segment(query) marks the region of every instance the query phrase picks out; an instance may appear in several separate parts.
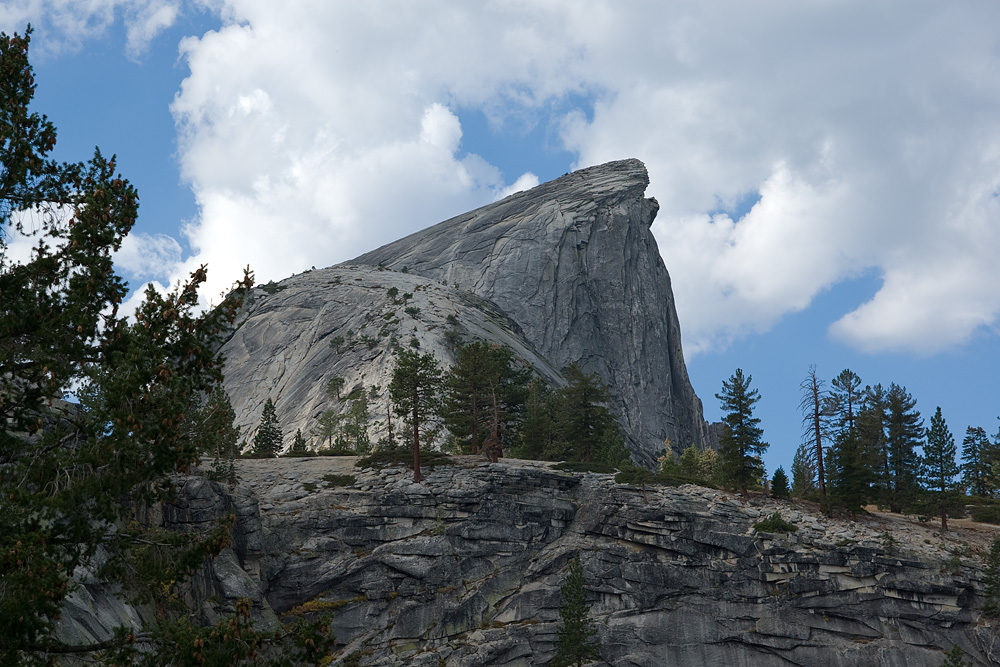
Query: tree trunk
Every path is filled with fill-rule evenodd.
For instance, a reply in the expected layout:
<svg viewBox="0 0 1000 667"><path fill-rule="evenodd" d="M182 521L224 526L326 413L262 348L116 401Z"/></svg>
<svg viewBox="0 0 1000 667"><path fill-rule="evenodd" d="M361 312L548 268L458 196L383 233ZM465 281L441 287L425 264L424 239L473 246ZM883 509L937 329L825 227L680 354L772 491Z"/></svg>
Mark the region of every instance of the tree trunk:
<svg viewBox="0 0 1000 667"><path fill-rule="evenodd" d="M420 462L419 435L419 423L418 412L415 404L412 412L413 438L414 472L413 483L421 482L423 478L421 473Z"/></svg>

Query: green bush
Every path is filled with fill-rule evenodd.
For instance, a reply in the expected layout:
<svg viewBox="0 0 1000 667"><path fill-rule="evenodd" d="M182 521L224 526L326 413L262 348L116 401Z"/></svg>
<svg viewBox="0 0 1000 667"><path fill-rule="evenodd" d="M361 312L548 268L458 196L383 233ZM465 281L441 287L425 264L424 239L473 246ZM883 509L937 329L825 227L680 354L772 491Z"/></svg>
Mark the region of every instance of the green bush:
<svg viewBox="0 0 1000 667"><path fill-rule="evenodd" d="M996 525L1000 525L1000 506L992 505L979 505L972 508L970 514L973 521L983 523L987 523Z"/></svg>
<svg viewBox="0 0 1000 667"><path fill-rule="evenodd" d="M332 474L328 474L323 477L327 487L341 487L350 486L356 483L357 480L355 476L351 475Z"/></svg>
<svg viewBox="0 0 1000 667"><path fill-rule="evenodd" d="M778 511L761 521L753 525L754 531L761 532L774 533L783 532L787 533L794 532L798 530L797 526L783 519Z"/></svg>
<svg viewBox="0 0 1000 667"><path fill-rule="evenodd" d="M622 466L614 478L617 484L669 486L674 487L686 484L691 484L711 488L718 488L705 480L685 475L677 471L655 473L645 468L631 465Z"/></svg>

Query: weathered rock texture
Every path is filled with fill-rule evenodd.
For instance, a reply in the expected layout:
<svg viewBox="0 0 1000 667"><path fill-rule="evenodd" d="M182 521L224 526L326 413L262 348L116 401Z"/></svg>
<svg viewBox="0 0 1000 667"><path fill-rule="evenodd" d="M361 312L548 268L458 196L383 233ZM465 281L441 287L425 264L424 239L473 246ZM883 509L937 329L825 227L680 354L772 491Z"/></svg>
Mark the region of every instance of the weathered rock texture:
<svg viewBox="0 0 1000 667"><path fill-rule="evenodd" d="M690 384L683 358L680 333L669 278L650 229L659 204L643 197L649 178L642 162L632 159L584 169L439 224L356 258L353 262L402 269L470 291L497 304L522 329L528 341L558 369L578 361L586 372L597 372L609 386L634 458L650 466L662 451L666 437L678 451L691 444L705 446L710 442L701 404Z"/></svg>
<svg viewBox="0 0 1000 667"><path fill-rule="evenodd" d="M728 666L938 667L953 644L961 646L972 666L999 664L998 631L980 618L981 563L990 532L941 536L930 527L890 517L873 517L860 524L833 520L791 503L759 498L748 500L700 487L640 488L615 484L611 476L560 472L532 462L504 461L489 466L469 456L456 465L435 468L416 486L404 468L356 471L342 458L241 461L238 491L192 477L183 487L185 495L162 514L175 528L192 529L234 511L239 518L233 547L207 569L198 586L226 607L238 596L253 597L260 621L309 609L336 609L333 630L341 646L334 664L387 665L524 666L545 664L554 655L560 586L570 557L581 554L602 663L618 666L691 665ZM752 525L776 510L800 528L789 536L755 532ZM339 487L336 474L355 474L353 483ZM214 608L206 603L204 617L210 618Z"/></svg>
<svg viewBox="0 0 1000 667"><path fill-rule="evenodd" d="M422 351L431 352L447 366L455 357L445 334L450 331L466 339L482 339L506 345L539 374L558 386L562 381L558 371L527 342L518 326L487 300L421 276L363 266L342 265L311 271L253 290L236 329L221 351L227 357L225 386L232 402L238 427L249 442L258 426L264 404L269 397L274 403L287 448L297 428L308 438L324 410L346 411L347 401L329 397L324 388L336 376L345 380L342 398L356 391L377 390L369 405L372 416L369 430L374 443L387 434L387 389L394 366L392 349L396 344L409 346L414 339Z"/></svg>

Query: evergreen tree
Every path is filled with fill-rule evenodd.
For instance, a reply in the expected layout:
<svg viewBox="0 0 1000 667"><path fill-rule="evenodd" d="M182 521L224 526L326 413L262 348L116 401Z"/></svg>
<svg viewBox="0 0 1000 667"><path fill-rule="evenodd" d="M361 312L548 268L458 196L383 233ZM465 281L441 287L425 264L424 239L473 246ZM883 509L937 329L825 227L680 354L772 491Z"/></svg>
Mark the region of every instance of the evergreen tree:
<svg viewBox="0 0 1000 667"><path fill-rule="evenodd" d="M947 530L948 508L956 504L957 489L954 480L959 473L959 467L956 462L956 449L954 438L948 428L939 405L930 421L930 427L926 432L926 444L923 449L924 453L922 471L923 485L932 494L932 502L940 516L942 530Z"/></svg>
<svg viewBox="0 0 1000 667"><path fill-rule="evenodd" d="M859 376L849 369L845 369L831 381L831 390L826 397L826 404L825 411L831 420L831 435L835 438L839 437L856 428L856 421L862 398L862 394L860 390L861 380Z"/></svg>
<svg viewBox="0 0 1000 667"><path fill-rule="evenodd" d="M872 474L867 459L865 450L855 429L840 434L828 454L831 495L835 503L851 511L860 511L869 499Z"/></svg>
<svg viewBox="0 0 1000 667"><path fill-rule="evenodd" d="M291 454L302 455L308 452L308 445L299 427L296 431L290 451Z"/></svg>
<svg viewBox="0 0 1000 667"><path fill-rule="evenodd" d="M282 442L282 435L273 402L268 397L263 408L259 425L253 441L253 456L267 458L277 457L281 450Z"/></svg>
<svg viewBox="0 0 1000 667"><path fill-rule="evenodd" d="M559 608L561 622L558 627L558 637L556 645L556 656L550 664L554 667L569 667L574 665L578 667L598 657L600 648L591 640L597 632L589 618L590 607L586 599L587 595L581 562L578 555L570 561L568 574L560 590L561 596Z"/></svg>
<svg viewBox="0 0 1000 667"><path fill-rule="evenodd" d="M228 396L221 384L214 387L204 409L196 413L201 424L198 430L202 433L202 452L213 457L213 464L211 475L214 479L224 480L231 484L235 483L235 459L238 453L239 429L234 425L235 414Z"/></svg>
<svg viewBox="0 0 1000 667"><path fill-rule="evenodd" d="M964 656L964 651L956 644L948 653L944 662L941 667L971 667L963 660Z"/></svg>
<svg viewBox="0 0 1000 667"><path fill-rule="evenodd" d="M720 438L719 455L719 470L722 482L745 493L750 488L760 484L764 474L764 467L761 457L769 445L762 440L763 430L759 427L760 419L753 417L753 406L759 399L759 391L750 389L751 376L744 377L742 369L738 369L728 381L723 381L723 391L715 396L722 402L724 428Z"/></svg>
<svg viewBox="0 0 1000 667"><path fill-rule="evenodd" d="M776 470L773 476L771 486L771 495L775 498L789 498L789 493L788 478L782 467L779 466Z"/></svg>
<svg viewBox="0 0 1000 667"><path fill-rule="evenodd" d="M478 454L485 439L495 430L504 441L510 440L514 424L520 416L526 396L531 371L518 367L512 351L508 347L475 341L458 347L455 364L445 375L442 414L445 425L469 453Z"/></svg>
<svg viewBox="0 0 1000 667"><path fill-rule="evenodd" d="M811 365L806 378L800 385L803 395L799 406L803 413L803 421L805 428L803 436L803 443L809 447L809 456L808 461L812 463L818 482L818 488L821 498L826 496L826 478L823 464L824 450L823 442L827 439L828 431L827 419L829 414L830 397L823 388L823 381L818 378L815 365Z"/></svg>
<svg viewBox="0 0 1000 667"><path fill-rule="evenodd" d="M711 448L702 449L692 444L683 450L678 460L679 472L685 476L705 481L713 480L717 459L717 453Z"/></svg>
<svg viewBox="0 0 1000 667"><path fill-rule="evenodd" d="M23 36L0 34L0 303L0 603L0 665L9 666L52 664L64 657L71 662L130 664L129 655L145 664L190 664L207 654L206 667L242 661L263 644L263 635L248 624L250 601L238 602L236 615L222 619L218 628L198 628L160 615L146 627L128 629L103 642L91 643L54 631L76 572L99 572L102 582L134 602L139 597L158 602L208 556L219 552L228 535L228 525L204 534L170 532L135 521L135 507L150 506L175 496L170 477L196 463L207 439L217 455L229 441L224 414L207 411L205 400L222 380L223 360L217 352L251 284L250 276L216 308L197 315L198 289L208 276L203 266L167 295L148 288L132 324L118 312L128 292L125 282L115 273L112 259L136 220L138 193L98 150L87 164L61 164L49 158L57 140L54 125L29 108L36 87L28 57L30 29ZM330 643L318 635L309 637L319 655L288 651L289 660L317 665ZM10 262L7 248L25 236L33 236L35 247L23 262ZM221 631L231 620L240 631L239 643ZM71 391L81 398L81 406L61 400Z"/></svg>
<svg viewBox="0 0 1000 667"><path fill-rule="evenodd" d="M993 538L985 565L983 580L984 587L983 592L984 601L983 608L983 615L989 618L995 618L1000 617L1000 536Z"/></svg>
<svg viewBox="0 0 1000 667"><path fill-rule="evenodd" d="M888 442L886 437L887 419L887 395L880 383L873 386L866 386L862 396L862 401L857 420L857 432L867 464L870 468L872 485L872 497L877 500L880 506L888 506L892 487L892 472L889 462Z"/></svg>
<svg viewBox="0 0 1000 667"><path fill-rule="evenodd" d="M438 416L442 375L438 361L431 353L421 354L414 349L398 348L396 362L389 388L389 392L395 414L403 418L408 430L414 458L414 482L419 482L423 479L420 467L420 438L425 437L434 430Z"/></svg>
<svg viewBox="0 0 1000 667"><path fill-rule="evenodd" d="M914 500L918 489L919 457L915 448L920 445L924 434L923 423L919 411L915 410L916 401L904 388L892 383L886 395L887 419L886 435L891 479L891 488L889 496L889 506L892 511L899 512Z"/></svg>
<svg viewBox="0 0 1000 667"><path fill-rule="evenodd" d="M368 430L368 423L370 419L368 393L362 392L358 398L352 400L347 412L342 421L342 426L345 444L357 455L367 455L371 448L371 442Z"/></svg>
<svg viewBox="0 0 1000 667"><path fill-rule="evenodd" d="M984 428L968 426L962 445L962 457L963 463L961 467L964 484L972 495L985 498L994 498L997 487L995 472L1000 462L995 455L997 448L991 444Z"/></svg>
<svg viewBox="0 0 1000 667"><path fill-rule="evenodd" d="M816 490L816 479L813 467L811 461L815 453L810 445L803 443L797 449L793 458L792 469L792 476L791 495L795 497L802 497Z"/></svg>
<svg viewBox="0 0 1000 667"><path fill-rule="evenodd" d="M554 460L562 458L557 451L557 430L555 421L556 405L555 393L542 378L534 378L529 384L522 418L512 451L514 456L529 459L549 459Z"/></svg>
<svg viewBox="0 0 1000 667"><path fill-rule="evenodd" d="M610 398L610 393L596 373L586 374L577 364L572 364L563 372L568 384L558 390L558 419L557 426L560 439L564 445L568 458L581 461L590 461L595 459L603 439L609 437L608 430L617 431L618 427L606 405Z"/></svg>

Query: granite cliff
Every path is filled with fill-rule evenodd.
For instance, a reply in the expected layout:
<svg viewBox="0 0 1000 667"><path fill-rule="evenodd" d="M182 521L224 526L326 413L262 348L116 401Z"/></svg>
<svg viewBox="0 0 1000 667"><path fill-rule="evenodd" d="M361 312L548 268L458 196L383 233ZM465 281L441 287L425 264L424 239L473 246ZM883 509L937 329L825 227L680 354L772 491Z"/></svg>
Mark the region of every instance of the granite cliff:
<svg viewBox="0 0 1000 667"><path fill-rule="evenodd" d="M560 585L570 558L580 553L603 664L622 666L676 665L780 667L938 667L951 647L959 644L974 667L999 663L998 632L980 617L983 557L995 527L956 525L959 531L941 535L933 526L878 513L855 523L826 517L804 505L695 487L637 487L615 483L610 475L560 472L547 464L510 460L488 465L477 457L460 457L456 464L432 468L423 484L413 484L405 468L355 469L352 457L239 461L240 484L232 488L195 476L183 478L177 500L152 515L175 530L200 530L232 512L237 517L232 545L206 567L189 591L189 606L209 621L240 597L252 598L259 623L274 624L277 618L335 610L332 630L339 643L333 665L542 666L554 655ZM93 581L73 596L63 624L77 640L102 639L108 630L100 624L127 621L142 614L115 602ZM758 532L753 525L776 510L799 528L789 535Z"/></svg>
<svg viewBox="0 0 1000 667"><path fill-rule="evenodd" d="M310 427L320 412L331 407L323 395L325 380L338 375L349 383L386 386L391 343L413 340L448 363L453 358L443 338L448 313L457 317L465 335L508 344L539 373L559 384L559 370L577 361L586 372L597 372L608 386L634 460L652 466L668 438L675 449L712 442L700 406L687 375L669 277L649 228L659 205L643 196L649 180L643 163L629 159L581 170L441 223L359 257L347 264L298 275L254 291L241 325L223 349L228 358L226 386L245 432L252 432L266 398L274 400L286 432ZM414 295L405 308L384 295L392 286ZM345 338L349 344L331 351L329 340ZM406 307L419 308L419 314L403 315ZM372 423L373 435L385 426Z"/></svg>

